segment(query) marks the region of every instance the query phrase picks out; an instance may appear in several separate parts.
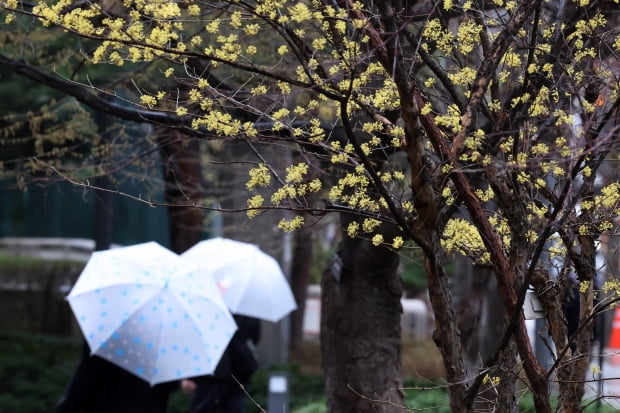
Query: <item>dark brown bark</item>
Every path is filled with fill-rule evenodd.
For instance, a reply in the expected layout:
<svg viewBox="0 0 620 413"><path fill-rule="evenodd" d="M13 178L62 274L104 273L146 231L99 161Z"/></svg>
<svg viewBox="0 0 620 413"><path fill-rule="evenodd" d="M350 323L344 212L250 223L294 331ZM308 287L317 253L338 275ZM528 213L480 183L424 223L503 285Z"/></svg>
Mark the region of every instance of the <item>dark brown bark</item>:
<svg viewBox="0 0 620 413"><path fill-rule="evenodd" d="M112 187L111 178L106 175L94 177L94 187L106 189L103 191L92 191L95 199L94 206L94 221L93 236L95 243L94 251L97 251L109 249L113 241L113 227L114 205L113 193L109 191ZM109 116L99 113L97 113L96 119L100 136L102 140L108 142L110 139L110 133L109 129L114 120Z"/></svg>
<svg viewBox="0 0 620 413"><path fill-rule="evenodd" d="M168 220L171 248L175 253L182 253L201 240L203 225L203 210L191 206L193 202L197 202L204 197L204 192L201 177L201 169L199 155L198 141L189 138L175 130L167 130L159 136L160 152L162 158L165 183L165 197L168 204Z"/></svg>
<svg viewBox="0 0 620 413"><path fill-rule="evenodd" d="M494 359L501 343L501 338L506 327L504 306L498 292L492 267L487 266L473 265L469 259L457 257L456 272L454 277L457 308L456 312L459 328L463 342L463 348L468 377L473 377L486 369L489 378L500 378L498 383L491 380L484 381L480 386L472 406L473 411L491 411L497 406L506 406L510 408L516 403L513 397L515 380L514 371L514 365L517 357L516 348L513 340L502 350L500 355L494 363L490 365L489 361Z"/></svg>
<svg viewBox="0 0 620 413"><path fill-rule="evenodd" d="M157 125L164 125L182 129L187 135L202 136L201 132L193 129L187 121L180 117L155 110L144 110L114 102L107 97L94 93L92 88L79 83L67 80L63 77L47 73L32 65L22 61L13 60L4 54L0 54L0 64L18 74L72 96L94 110L121 119L138 122L145 122Z"/></svg>
<svg viewBox="0 0 620 413"><path fill-rule="evenodd" d="M395 252L384 247L373 247L368 240L358 238L352 239L345 236L340 249L331 266L324 272L322 284L321 329L321 348L324 374L326 383L327 404L330 412L341 413L378 412L383 413L402 412L403 398L400 369L401 333L400 328L402 283L397 272L398 256Z"/></svg>
<svg viewBox="0 0 620 413"><path fill-rule="evenodd" d="M291 351L295 350L303 338L303 325L305 304L307 296L307 289L311 279L311 272L313 253L313 246L312 229L308 228L304 228L294 233L294 248L291 272L291 286L296 302L299 303L298 308L291 315L291 322L290 347Z"/></svg>

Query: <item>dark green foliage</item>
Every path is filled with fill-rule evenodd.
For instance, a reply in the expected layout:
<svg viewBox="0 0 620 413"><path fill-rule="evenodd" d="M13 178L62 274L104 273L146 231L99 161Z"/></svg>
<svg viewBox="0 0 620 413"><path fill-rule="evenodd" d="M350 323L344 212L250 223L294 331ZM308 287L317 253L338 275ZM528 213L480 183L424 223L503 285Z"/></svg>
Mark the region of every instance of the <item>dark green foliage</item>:
<svg viewBox="0 0 620 413"><path fill-rule="evenodd" d="M4 413L47 413L51 411L62 392L71 375L81 353L81 341L77 339L17 333L0 333L0 411Z"/></svg>
<svg viewBox="0 0 620 413"><path fill-rule="evenodd" d="M186 394L179 390L172 393L169 401L167 413L185 413L189 412L189 410L191 399L191 395Z"/></svg>
<svg viewBox="0 0 620 413"><path fill-rule="evenodd" d="M447 387L442 383L433 383L428 381L412 380L404 383L404 389L406 394L405 401L408 408L412 411L422 411L438 413L450 413L449 401L447 391Z"/></svg>
<svg viewBox="0 0 620 413"><path fill-rule="evenodd" d="M0 413L50 413L63 392L64 388L72 374L81 354L82 342L80 338L63 338L52 336L21 333L0 333ZM274 372L284 372L288 375L290 396L289 403L290 411L294 413L325 413L324 382L322 377L313 375L303 375L298 365L277 365L267 369L261 369L254 376L247 390L256 403L248 401L247 413L258 413L267 408L267 392L269 373ZM410 411L426 411L438 413L450 413L446 388L440 383L416 380L405 382L406 403ZM178 391L171 395L168 413L187 413L191 396ZM585 412L610 413L618 410L603 403L599 406L595 402L586 408ZM534 412L532 398L527 394L520 399L520 412Z"/></svg>
<svg viewBox="0 0 620 413"><path fill-rule="evenodd" d="M77 338L63 338L51 336L20 333L0 333L0 413L48 413L53 411L56 403L63 393L65 387L73 373L81 355L82 349L82 340ZM187 413L189 406L190 396L177 391L171 395L168 412L173 413Z"/></svg>

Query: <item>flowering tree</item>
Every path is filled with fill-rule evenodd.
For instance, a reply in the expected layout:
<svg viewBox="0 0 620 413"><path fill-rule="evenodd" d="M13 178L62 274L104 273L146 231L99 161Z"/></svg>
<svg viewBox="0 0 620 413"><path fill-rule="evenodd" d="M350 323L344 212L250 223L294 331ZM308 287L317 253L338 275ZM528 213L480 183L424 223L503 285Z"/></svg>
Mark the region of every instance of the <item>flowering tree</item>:
<svg viewBox="0 0 620 413"><path fill-rule="evenodd" d="M620 182L596 180L602 165L616 157L620 39L616 20L617 0L519 0L418 2L330 0L184 1L135 0L74 3L66 0L42 2L32 7L14 0L4 0L5 46L0 62L13 71L70 94L90 107L122 118L160 124L201 141L246 141L255 157L246 186L247 204L234 206L253 218L276 208L298 213L277 223L283 231L296 231L331 212L340 214L345 241L323 279L322 347L329 411L402 411L399 369L399 316L401 291L397 273L398 251L418 247L423 255L436 328L433 336L444 361L452 411L471 411L489 394L503 412L515 407L514 387L522 370L533 393L537 411L551 411L548 377L557 377L560 392L559 411L579 411L591 348L592 315L615 299L616 284L606 283L607 297L594 309L596 258L600 235L615 235L614 219L619 213ZM482 358L477 367L467 366L446 265L457 254L493 273L503 305L501 338L495 352ZM38 33L56 28L80 40L79 66L116 65L129 80L123 92L90 78L71 80L15 42L19 36L41 50ZM522 311L527 286L534 286L544 307L557 357L550 368L541 365L533 355ZM567 330L561 302L573 278L579 283L579 319L576 329ZM284 170L274 167L258 148L270 144L297 154ZM194 198L190 205L207 207Z"/></svg>

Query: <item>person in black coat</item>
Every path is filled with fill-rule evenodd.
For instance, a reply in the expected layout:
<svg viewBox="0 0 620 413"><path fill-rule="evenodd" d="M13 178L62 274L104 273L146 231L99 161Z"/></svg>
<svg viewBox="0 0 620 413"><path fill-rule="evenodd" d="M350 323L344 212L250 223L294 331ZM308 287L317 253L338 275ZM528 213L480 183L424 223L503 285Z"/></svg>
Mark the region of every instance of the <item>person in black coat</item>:
<svg viewBox="0 0 620 413"><path fill-rule="evenodd" d="M54 412L59 413L165 413L170 395L174 390L179 388L179 382L175 381L158 384L154 386L127 371L100 357L90 355L88 346L85 342L81 360L66 388L64 394L57 404Z"/></svg>
<svg viewBox="0 0 620 413"><path fill-rule="evenodd" d="M183 380L182 387L185 392L193 392L190 413L212 413L216 412L229 413L241 413L245 410L246 400L246 394L241 385L245 387L258 367L258 362L253 348L260 341L260 323L259 319L238 315L234 315L238 328L219 362L213 375L195 377L189 380Z"/></svg>

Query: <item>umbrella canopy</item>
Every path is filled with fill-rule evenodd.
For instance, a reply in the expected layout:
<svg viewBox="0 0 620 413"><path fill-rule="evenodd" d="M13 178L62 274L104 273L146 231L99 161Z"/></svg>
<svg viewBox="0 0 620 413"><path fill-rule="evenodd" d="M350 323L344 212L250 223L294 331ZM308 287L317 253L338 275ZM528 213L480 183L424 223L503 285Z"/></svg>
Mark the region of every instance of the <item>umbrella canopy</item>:
<svg viewBox="0 0 620 413"><path fill-rule="evenodd" d="M276 322L296 308L296 303L287 280L276 260L262 251L255 245L224 238L213 238L198 243L185 252L181 256L196 265L207 270L215 279L227 305L231 312Z"/></svg>
<svg viewBox="0 0 620 413"><path fill-rule="evenodd" d="M210 276L155 241L126 247L94 252L67 298L76 318L93 354L102 357L140 377L152 384L212 373L236 329L236 325L222 298L214 281Z"/></svg>

